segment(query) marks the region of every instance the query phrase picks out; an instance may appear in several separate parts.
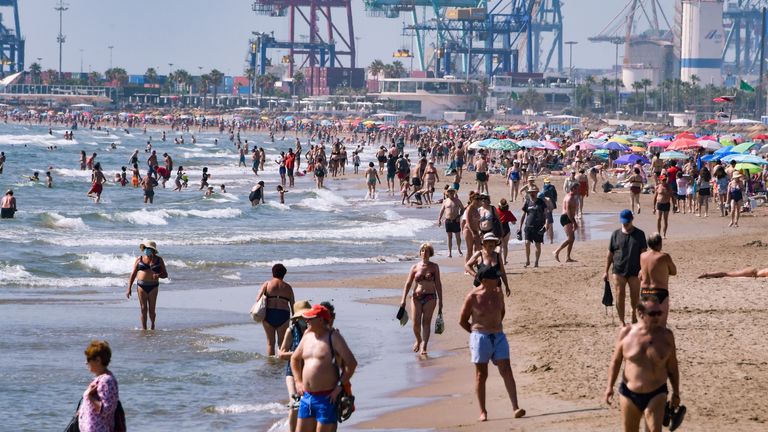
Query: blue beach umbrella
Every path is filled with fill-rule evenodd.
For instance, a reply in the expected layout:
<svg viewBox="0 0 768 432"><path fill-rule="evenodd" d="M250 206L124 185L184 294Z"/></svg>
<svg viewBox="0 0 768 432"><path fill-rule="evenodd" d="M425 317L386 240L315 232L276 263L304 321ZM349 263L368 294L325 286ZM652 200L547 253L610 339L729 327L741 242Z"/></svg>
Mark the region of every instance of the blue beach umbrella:
<svg viewBox="0 0 768 432"><path fill-rule="evenodd" d="M607 150L620 151L628 151L629 149L628 147L618 142L614 141L608 141L608 142L601 145L602 148Z"/></svg>
<svg viewBox="0 0 768 432"><path fill-rule="evenodd" d="M628 164L634 164L639 161L642 164L647 164L649 163L648 159L643 156L638 155L634 154L627 154L621 156L614 161L614 163L619 165Z"/></svg>
<svg viewBox="0 0 768 432"><path fill-rule="evenodd" d="M519 141L518 144L521 147L530 149L537 148L544 148L545 146L541 143L538 141L533 140L529 139L526 139Z"/></svg>
<svg viewBox="0 0 768 432"><path fill-rule="evenodd" d="M764 165L768 164L768 161L758 156L746 154L729 154L731 155L724 156L721 160L722 162L729 163L732 161L736 161L738 163L748 163L758 165Z"/></svg>

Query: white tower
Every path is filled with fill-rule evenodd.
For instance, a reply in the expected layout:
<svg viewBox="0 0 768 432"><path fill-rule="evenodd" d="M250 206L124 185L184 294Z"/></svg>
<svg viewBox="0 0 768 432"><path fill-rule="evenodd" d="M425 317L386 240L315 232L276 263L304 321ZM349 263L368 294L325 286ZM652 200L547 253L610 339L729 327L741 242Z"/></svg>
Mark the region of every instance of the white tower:
<svg viewBox="0 0 768 432"><path fill-rule="evenodd" d="M700 80L700 85L721 85L723 80L721 69L725 33L723 27L723 0L682 0L681 74L681 81L691 81L691 76L696 75Z"/></svg>

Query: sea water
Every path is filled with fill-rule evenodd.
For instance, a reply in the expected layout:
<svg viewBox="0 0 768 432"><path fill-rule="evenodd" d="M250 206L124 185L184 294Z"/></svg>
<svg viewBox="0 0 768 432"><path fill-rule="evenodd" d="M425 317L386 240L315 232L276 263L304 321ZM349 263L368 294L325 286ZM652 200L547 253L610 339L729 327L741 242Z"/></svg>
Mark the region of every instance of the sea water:
<svg viewBox="0 0 768 432"><path fill-rule="evenodd" d="M316 190L311 175L296 177L296 186L286 194L286 204L280 204L275 188L279 181L275 159L294 145L294 136L272 143L264 134L244 133L241 138L267 150L266 169L256 177L248 167L238 167L238 152L227 136L216 132L195 133L198 142L192 145L190 133L184 133L185 145L174 145L173 138L182 134L169 131L166 143L160 141L161 131L78 130L73 141L63 140L63 128L49 135L47 126L0 125L0 148L8 158L0 181L0 190L13 189L19 205L15 220L0 220L0 381L0 412L5 413L2 430L54 430L65 426L91 377L84 362L83 350L92 338L107 339L113 348L112 370L118 379L130 426L135 430L279 430L284 427L285 406L284 363L266 357L263 330L246 315L261 282L269 278L271 265L281 261L288 269L287 281L331 279L385 272L398 273L392 287L401 287L408 267L416 257L419 241L441 239L427 210L415 215L401 215L393 200L369 201L357 180L326 180L327 189ZM363 394L358 419L404 402L385 402L381 397L413 382L406 364L416 362L407 351L411 335L394 322L392 307L357 303L370 296L391 295L398 292L296 290L296 297L335 301L339 315L338 322L360 362L358 383ZM155 240L168 268L169 280L160 285L157 332L139 331L139 313L135 291L131 301L125 299L127 283L141 240ZM146 143L150 138L161 164L164 151L173 156L175 168L182 164L190 177L189 188L173 193L173 181L156 189L154 205L144 205L142 190L114 183L114 174L128 164L132 152L138 148L142 174L146 174ZM79 151L97 155L108 181L99 204L85 196L90 186L90 172L79 170ZM247 193L258 180L265 180L266 203L252 208ZM208 166L215 195L206 198L199 189L201 169ZM233 297L227 289L237 290L237 303L223 306L220 300ZM54 188L45 188L45 172L51 170ZM28 181L34 171L40 172L41 183ZM183 300L202 295L193 305ZM218 193L220 184L226 184L227 194ZM374 158L370 148L363 155Z"/></svg>

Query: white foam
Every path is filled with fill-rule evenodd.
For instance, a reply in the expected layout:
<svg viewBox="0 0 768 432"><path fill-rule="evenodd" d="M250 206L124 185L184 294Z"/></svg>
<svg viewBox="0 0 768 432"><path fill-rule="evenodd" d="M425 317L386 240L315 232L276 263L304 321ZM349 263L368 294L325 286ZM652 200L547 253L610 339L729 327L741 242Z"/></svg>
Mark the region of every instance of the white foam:
<svg viewBox="0 0 768 432"><path fill-rule="evenodd" d="M0 285L9 285L35 287L57 287L66 288L89 287L104 287L123 286L127 283L125 278L115 278L111 277L101 278L68 277L60 278L52 278L40 277L30 274L22 265L7 265L0 262Z"/></svg>
<svg viewBox="0 0 768 432"><path fill-rule="evenodd" d="M241 280L241 276L240 272L236 272L232 274L225 274L221 277L224 279L233 280Z"/></svg>
<svg viewBox="0 0 768 432"><path fill-rule="evenodd" d="M287 267L294 268L338 264L357 264L380 263L392 263L404 261L415 258L402 255L396 256L381 256L357 258L353 257L336 257L314 258L291 258L284 260L278 260L266 262L255 262L248 264L253 267L270 267L277 263L281 263Z"/></svg>
<svg viewBox="0 0 768 432"><path fill-rule="evenodd" d="M307 208L318 211L323 211L327 212L334 211L340 211L340 207L349 206L349 202L341 196L334 193L326 189L319 189L309 192L314 195L314 197L306 198L297 203L297 206Z"/></svg>
<svg viewBox="0 0 768 432"><path fill-rule="evenodd" d="M236 218L242 216L242 210L231 208L223 208L221 209L197 210L178 210L174 209L162 210L150 210L142 209L137 211L113 214L99 214L109 220L127 222L132 224L151 225L168 225L167 219L174 217L195 217L207 219L221 219Z"/></svg>
<svg viewBox="0 0 768 432"><path fill-rule="evenodd" d="M219 152L215 153L193 152L184 152L182 156L186 159L193 158L228 158L237 159L238 155L231 153L227 153Z"/></svg>
<svg viewBox="0 0 768 432"><path fill-rule="evenodd" d="M56 168L52 171L57 175L65 177L75 177L90 178L93 172L86 170L73 169L61 168Z"/></svg>
<svg viewBox="0 0 768 432"><path fill-rule="evenodd" d="M81 256L82 257L76 261L81 265L90 271L105 274L127 274L131 272L136 257L126 254L113 254L89 253Z"/></svg>
<svg viewBox="0 0 768 432"><path fill-rule="evenodd" d="M42 134L37 134L35 135L0 135L0 144L15 145L25 145L42 146L46 147L56 145L56 146L73 145L79 143L75 140L70 141L54 135Z"/></svg>
<svg viewBox="0 0 768 432"><path fill-rule="evenodd" d="M398 213L393 210L389 209L383 211L383 213L382 213L386 220L390 221L394 221L401 220L402 216Z"/></svg>
<svg viewBox="0 0 768 432"><path fill-rule="evenodd" d="M88 227L81 218L68 218L57 213L53 212L49 213L44 211L41 216L43 226L55 229L85 229Z"/></svg>
<svg viewBox="0 0 768 432"><path fill-rule="evenodd" d="M238 414L253 413L268 412L275 415L280 415L285 413L285 405L278 403L269 403L265 404L235 404L224 406L213 406L206 410L218 414Z"/></svg>

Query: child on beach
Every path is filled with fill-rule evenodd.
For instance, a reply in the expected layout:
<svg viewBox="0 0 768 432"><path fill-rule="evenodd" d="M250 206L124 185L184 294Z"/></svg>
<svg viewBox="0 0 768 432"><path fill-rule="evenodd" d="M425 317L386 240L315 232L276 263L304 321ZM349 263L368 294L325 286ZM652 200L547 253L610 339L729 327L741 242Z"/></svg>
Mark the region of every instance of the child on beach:
<svg viewBox="0 0 768 432"><path fill-rule="evenodd" d="M360 163L360 157L358 153L359 152L353 152L353 156L352 159L354 167L354 174L358 174L358 170Z"/></svg>
<svg viewBox="0 0 768 432"><path fill-rule="evenodd" d="M213 186L208 186L208 187L204 195L206 197L211 197L213 196L213 192L214 190Z"/></svg>
<svg viewBox="0 0 768 432"><path fill-rule="evenodd" d="M401 204L405 205L407 200L410 203L409 199L411 195L409 194L411 186L409 182L401 182L401 189L402 197Z"/></svg>
<svg viewBox="0 0 768 432"><path fill-rule="evenodd" d="M277 186L277 191L279 195L280 202L281 204L285 204L284 198L287 191L280 185Z"/></svg>

